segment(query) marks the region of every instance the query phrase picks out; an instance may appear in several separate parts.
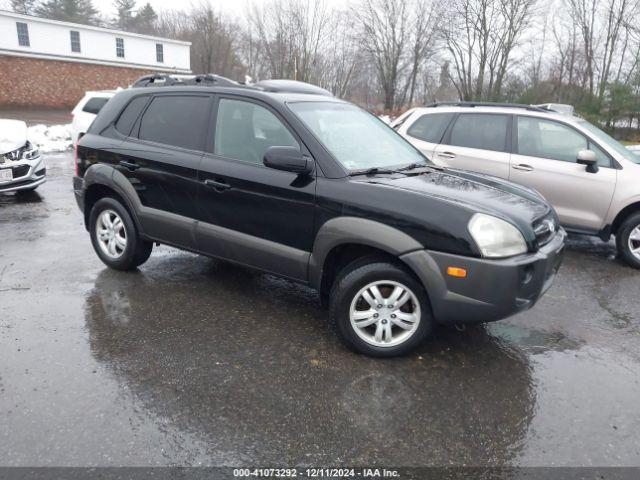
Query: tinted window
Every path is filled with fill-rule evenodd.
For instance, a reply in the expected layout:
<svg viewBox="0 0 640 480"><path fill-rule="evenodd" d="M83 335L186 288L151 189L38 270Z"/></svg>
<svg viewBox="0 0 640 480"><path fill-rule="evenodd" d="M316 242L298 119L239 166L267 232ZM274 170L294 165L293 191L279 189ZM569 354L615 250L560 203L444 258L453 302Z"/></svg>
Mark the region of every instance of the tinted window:
<svg viewBox="0 0 640 480"><path fill-rule="evenodd" d="M196 96L161 96L153 99L151 103L143 115L140 125L139 138L145 140L191 149L202 150L204 133L208 118L210 105L208 97Z"/></svg>
<svg viewBox="0 0 640 480"><path fill-rule="evenodd" d="M121 114L116 124L116 129L123 134L129 136L134 125L140 113L148 101L148 96L142 96L134 99L129 103Z"/></svg>
<svg viewBox="0 0 640 480"><path fill-rule="evenodd" d="M262 164L264 155L268 148L274 146L292 146L300 149L299 144L279 119L266 108L250 102L226 99L221 99L219 103L215 135L215 154L258 164Z"/></svg>
<svg viewBox="0 0 640 480"><path fill-rule="evenodd" d="M78 31L70 31L71 51L74 52L79 53L81 52L80 35Z"/></svg>
<svg viewBox="0 0 640 480"><path fill-rule="evenodd" d="M445 131L451 120L454 114L452 113L437 113L435 114L427 114L423 115L415 121L411 127L407 130L407 134L415 138L432 143L439 143L444 135Z"/></svg>
<svg viewBox="0 0 640 480"><path fill-rule="evenodd" d="M518 154L576 163L579 150L590 149L595 152L600 166L610 166L610 160L607 154L605 153L593 143L589 144L587 138L572 128L558 122L532 117L518 117Z"/></svg>
<svg viewBox="0 0 640 480"><path fill-rule="evenodd" d="M95 114L97 114L107 102L110 99L102 97L93 97L87 101L82 110L84 112Z"/></svg>
<svg viewBox="0 0 640 480"><path fill-rule="evenodd" d="M16 22L18 39L19 46L29 47L30 45L28 26L26 23L20 22Z"/></svg>
<svg viewBox="0 0 640 480"><path fill-rule="evenodd" d="M497 151L506 151L507 128L509 120L509 116L496 114L473 114L461 114L457 119L451 131L450 145L463 147L474 148Z"/></svg>

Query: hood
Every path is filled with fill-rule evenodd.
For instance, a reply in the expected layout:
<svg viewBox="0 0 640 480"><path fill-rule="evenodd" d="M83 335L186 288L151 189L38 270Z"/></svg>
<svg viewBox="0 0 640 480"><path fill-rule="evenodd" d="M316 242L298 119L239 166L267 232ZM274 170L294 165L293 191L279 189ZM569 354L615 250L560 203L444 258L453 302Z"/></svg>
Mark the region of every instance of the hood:
<svg viewBox="0 0 640 480"><path fill-rule="evenodd" d="M395 175L391 177L376 177L368 180L373 183L381 184L422 194L464 207L470 210L489 214L501 217L523 227L525 231L536 220L546 215L552 210L548 203L536 192L527 188L497 178L465 171L446 169L415 175Z"/></svg>
<svg viewBox="0 0 640 480"><path fill-rule="evenodd" d="M8 153L23 147L27 141L27 126L25 122L17 120L0 119L0 155Z"/></svg>

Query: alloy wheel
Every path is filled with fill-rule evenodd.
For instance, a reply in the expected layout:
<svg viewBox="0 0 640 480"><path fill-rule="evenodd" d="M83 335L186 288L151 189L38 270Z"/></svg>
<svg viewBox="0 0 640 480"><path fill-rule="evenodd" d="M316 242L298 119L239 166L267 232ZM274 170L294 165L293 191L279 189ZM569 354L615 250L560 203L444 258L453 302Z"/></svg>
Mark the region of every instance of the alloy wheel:
<svg viewBox="0 0 640 480"><path fill-rule="evenodd" d="M125 227L123 222L119 215L114 210L104 210L99 216L96 223L96 235L101 251L108 257L115 260L121 257L125 250L127 245L127 239Z"/></svg>
<svg viewBox="0 0 640 480"><path fill-rule="evenodd" d="M353 329L358 336L367 343L379 347L392 347L403 343L409 339L417 330L421 319L420 304L415 294L406 286L398 282L387 280L371 282L360 290L352 300L350 308L350 321Z"/></svg>
<svg viewBox="0 0 640 480"><path fill-rule="evenodd" d="M632 254L640 261L640 225L637 225L631 232L629 236L628 243L629 249Z"/></svg>

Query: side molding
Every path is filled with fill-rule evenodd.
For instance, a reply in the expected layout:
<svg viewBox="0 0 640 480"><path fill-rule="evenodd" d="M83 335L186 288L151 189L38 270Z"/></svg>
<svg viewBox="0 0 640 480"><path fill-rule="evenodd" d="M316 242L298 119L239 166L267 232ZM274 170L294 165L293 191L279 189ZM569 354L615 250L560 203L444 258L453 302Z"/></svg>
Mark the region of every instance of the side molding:
<svg viewBox="0 0 640 480"><path fill-rule="evenodd" d="M351 244L361 244L380 249L393 255L398 256L417 250L425 248L414 239L405 233L385 224L371 220L355 217L338 217L330 220L320 227L314 243L313 250L309 262L309 284L316 289L320 287L325 260L331 250L340 245Z"/></svg>

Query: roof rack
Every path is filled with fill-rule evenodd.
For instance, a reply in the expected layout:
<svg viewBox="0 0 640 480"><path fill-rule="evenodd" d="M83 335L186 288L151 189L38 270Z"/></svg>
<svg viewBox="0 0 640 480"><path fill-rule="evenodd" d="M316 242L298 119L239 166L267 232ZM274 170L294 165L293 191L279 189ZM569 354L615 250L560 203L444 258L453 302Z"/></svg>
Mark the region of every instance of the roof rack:
<svg viewBox="0 0 640 480"><path fill-rule="evenodd" d="M333 94L327 90L317 86L304 82L292 80L263 80L252 85L268 92L279 93L292 93L309 94L327 96L333 96Z"/></svg>
<svg viewBox="0 0 640 480"><path fill-rule="evenodd" d="M486 102L464 101L454 101L450 102L435 102L424 106L427 108L443 106L477 107L489 107L512 108L519 108L533 111L548 112L549 110L538 106L522 104L512 103Z"/></svg>
<svg viewBox="0 0 640 480"><path fill-rule="evenodd" d="M139 77L131 86L134 88L154 86L152 87L181 85L192 86L213 86L236 87L244 87L246 86L222 76L211 74L189 75L183 75L159 73L155 73Z"/></svg>

